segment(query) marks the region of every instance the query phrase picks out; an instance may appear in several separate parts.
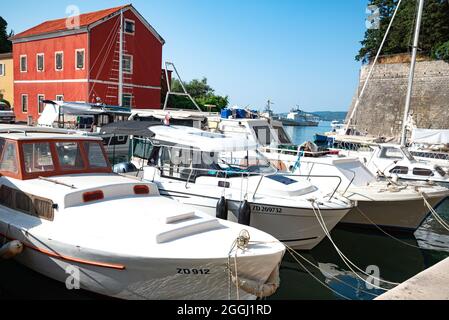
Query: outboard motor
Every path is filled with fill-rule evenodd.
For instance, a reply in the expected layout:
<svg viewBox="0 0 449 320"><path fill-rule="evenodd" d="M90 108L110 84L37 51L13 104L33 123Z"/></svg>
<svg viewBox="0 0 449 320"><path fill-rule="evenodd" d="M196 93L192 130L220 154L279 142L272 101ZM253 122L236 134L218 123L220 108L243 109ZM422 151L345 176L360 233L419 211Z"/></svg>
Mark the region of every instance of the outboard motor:
<svg viewBox="0 0 449 320"><path fill-rule="evenodd" d="M121 163L114 165L113 170L114 173L121 174L136 172L138 171L137 167L132 163L131 162L127 162L125 163Z"/></svg>
<svg viewBox="0 0 449 320"><path fill-rule="evenodd" d="M226 198L223 195L218 202L216 208L216 217L223 220L227 220L228 218L228 207Z"/></svg>
<svg viewBox="0 0 449 320"><path fill-rule="evenodd" d="M249 226L251 222L251 208L247 200L244 200L241 204L238 213L238 223L244 225Z"/></svg>

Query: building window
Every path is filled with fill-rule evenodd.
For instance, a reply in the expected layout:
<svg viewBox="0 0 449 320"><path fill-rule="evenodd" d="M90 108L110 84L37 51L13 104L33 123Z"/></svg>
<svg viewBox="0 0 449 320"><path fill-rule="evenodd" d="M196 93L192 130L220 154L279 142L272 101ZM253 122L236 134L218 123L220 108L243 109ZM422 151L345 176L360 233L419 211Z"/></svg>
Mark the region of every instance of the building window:
<svg viewBox="0 0 449 320"><path fill-rule="evenodd" d="M21 55L20 58L20 72L27 72L27 56L25 55Z"/></svg>
<svg viewBox="0 0 449 320"><path fill-rule="evenodd" d="M36 62L37 67L37 71L39 72L43 72L44 70L44 54L37 54L37 64Z"/></svg>
<svg viewBox="0 0 449 320"><path fill-rule="evenodd" d="M64 95L56 95L56 101L64 101Z"/></svg>
<svg viewBox="0 0 449 320"><path fill-rule="evenodd" d="M29 112L28 111L28 95L24 94L21 97L22 112L25 113Z"/></svg>
<svg viewBox="0 0 449 320"><path fill-rule="evenodd" d="M43 111L44 109L44 105L45 106L43 102L45 99L45 95L41 94L40 93L37 97L38 105L38 112L40 115Z"/></svg>
<svg viewBox="0 0 449 320"><path fill-rule="evenodd" d="M135 33L135 22L133 20L125 19L124 26L124 31L127 35L128 34L134 35Z"/></svg>
<svg viewBox="0 0 449 320"><path fill-rule="evenodd" d="M79 70L84 70L85 62L85 49L77 49L76 52L76 69Z"/></svg>
<svg viewBox="0 0 449 320"><path fill-rule="evenodd" d="M123 72L125 73L132 74L133 72L133 56L131 55L123 55Z"/></svg>
<svg viewBox="0 0 449 320"><path fill-rule="evenodd" d="M64 66L63 59L64 61L64 53L62 52L56 52L55 55L55 69L58 71L62 71Z"/></svg>
<svg viewBox="0 0 449 320"><path fill-rule="evenodd" d="M123 94L122 99L122 107L131 108L132 108L132 98L133 98L132 94Z"/></svg>
<svg viewBox="0 0 449 320"><path fill-rule="evenodd" d="M4 64L0 64L0 76L5 76L5 69L6 65Z"/></svg>

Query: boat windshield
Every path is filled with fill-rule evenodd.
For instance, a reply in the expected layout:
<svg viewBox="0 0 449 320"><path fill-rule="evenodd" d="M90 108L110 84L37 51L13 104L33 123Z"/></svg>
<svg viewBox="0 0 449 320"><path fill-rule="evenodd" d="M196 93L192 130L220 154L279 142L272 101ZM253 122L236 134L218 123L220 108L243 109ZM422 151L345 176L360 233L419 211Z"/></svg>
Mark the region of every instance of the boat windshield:
<svg viewBox="0 0 449 320"><path fill-rule="evenodd" d="M282 126L273 126L274 129L278 136L278 139L281 145L285 145L292 144L292 142L289 136L285 130Z"/></svg>
<svg viewBox="0 0 449 320"><path fill-rule="evenodd" d="M110 166L108 161L105 156L101 142L97 141L25 141L20 144L23 156L23 175L27 178L34 178L41 175L52 176L67 174L103 172L110 172Z"/></svg>
<svg viewBox="0 0 449 320"><path fill-rule="evenodd" d="M249 152L245 152L222 154L219 158L219 162L218 164L221 169L227 172L248 173L255 175L260 174L272 174L276 173L276 170L265 156L257 150Z"/></svg>
<svg viewBox="0 0 449 320"><path fill-rule="evenodd" d="M163 176L184 180L193 181L200 177L239 177L248 175L275 174L276 170L264 156L258 151L230 153L203 152L177 146L163 146L158 151L158 162Z"/></svg>

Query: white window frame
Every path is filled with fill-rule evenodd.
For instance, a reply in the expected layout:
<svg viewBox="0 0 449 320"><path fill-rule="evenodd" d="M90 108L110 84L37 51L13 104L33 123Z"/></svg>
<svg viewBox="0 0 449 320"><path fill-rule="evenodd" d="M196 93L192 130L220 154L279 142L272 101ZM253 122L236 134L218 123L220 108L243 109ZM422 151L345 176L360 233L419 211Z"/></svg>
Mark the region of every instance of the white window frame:
<svg viewBox="0 0 449 320"><path fill-rule="evenodd" d="M123 60L125 57L129 57L130 59L130 64L131 68L130 72L125 70L123 67L123 73L126 74L133 74L133 66L134 68L133 61L134 63L133 55L127 54L123 54Z"/></svg>
<svg viewBox="0 0 449 320"><path fill-rule="evenodd" d="M27 114L28 114L29 110L29 95L27 94L21 94L21 109L22 113ZM23 100L24 102L24 97L26 97L27 106L27 110L25 112L24 108L24 105Z"/></svg>
<svg viewBox="0 0 449 320"><path fill-rule="evenodd" d="M20 73L27 73L28 71L28 60L27 55L20 55L19 58L19 67ZM25 58L25 70L22 70L22 58Z"/></svg>
<svg viewBox="0 0 449 320"><path fill-rule="evenodd" d="M55 51L54 62L54 67L56 72L62 72L64 69L64 51L57 51L56 53ZM57 56L58 54L62 54L62 67L61 69L57 69Z"/></svg>
<svg viewBox="0 0 449 320"><path fill-rule="evenodd" d="M45 71L45 54L43 53L39 53L37 54L36 55L36 71L40 73ZM38 64L39 58L41 55L43 59L43 69L41 70L39 70L39 62Z"/></svg>
<svg viewBox="0 0 449 320"><path fill-rule="evenodd" d="M129 108L131 108L132 110L133 105L132 101L133 102L134 95L130 93L123 93L122 98L122 103L121 101L122 107L126 107L123 105L123 101L125 97L125 96L130 97L130 104Z"/></svg>
<svg viewBox="0 0 449 320"><path fill-rule="evenodd" d="M124 22L123 26L124 30L123 30L125 34L130 35L135 35L136 28L136 24L135 20L129 19L125 19ZM126 23L129 22L134 24L134 32L130 33L132 32L127 32L126 29Z"/></svg>
<svg viewBox="0 0 449 320"><path fill-rule="evenodd" d="M86 59L86 55L85 50L84 48L80 49L76 49L75 52L75 69L78 70L85 70ZM83 66L82 68L78 68L78 60L77 58L78 52L83 52Z"/></svg>
<svg viewBox="0 0 449 320"><path fill-rule="evenodd" d="M39 107L39 98L42 97L43 102L45 99L45 95L43 94L38 94L37 97L37 108L38 114L42 114L43 111L42 109L42 112L40 112Z"/></svg>
<svg viewBox="0 0 449 320"><path fill-rule="evenodd" d="M1 68L0 71L0 76L3 76L4 77L6 73L6 64L0 63Z"/></svg>
<svg viewBox="0 0 449 320"><path fill-rule="evenodd" d="M56 95L55 99L57 100L55 101L64 101L64 95ZM58 100L58 98L63 98L60 100Z"/></svg>

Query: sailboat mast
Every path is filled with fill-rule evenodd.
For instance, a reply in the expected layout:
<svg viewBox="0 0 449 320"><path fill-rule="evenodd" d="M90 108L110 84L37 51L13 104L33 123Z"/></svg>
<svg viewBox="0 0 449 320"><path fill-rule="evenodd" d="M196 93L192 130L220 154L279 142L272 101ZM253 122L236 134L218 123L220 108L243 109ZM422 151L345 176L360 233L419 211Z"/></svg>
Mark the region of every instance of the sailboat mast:
<svg viewBox="0 0 449 320"><path fill-rule="evenodd" d="M420 31L425 0L419 0L419 6L417 16L415 32L413 47L412 54L410 72L409 77L408 88L404 113L403 126L402 130L401 143L402 146L406 146L407 140L407 125L410 109L411 101L413 90L414 78L416 63L418 49L419 43Z"/></svg>
<svg viewBox="0 0 449 320"><path fill-rule="evenodd" d="M121 10L120 13L120 22L119 43L119 74L118 97L118 105L122 107L123 101L123 41L124 21L123 10Z"/></svg>

